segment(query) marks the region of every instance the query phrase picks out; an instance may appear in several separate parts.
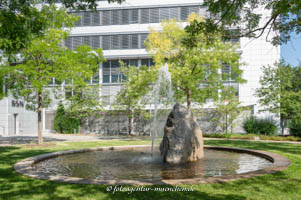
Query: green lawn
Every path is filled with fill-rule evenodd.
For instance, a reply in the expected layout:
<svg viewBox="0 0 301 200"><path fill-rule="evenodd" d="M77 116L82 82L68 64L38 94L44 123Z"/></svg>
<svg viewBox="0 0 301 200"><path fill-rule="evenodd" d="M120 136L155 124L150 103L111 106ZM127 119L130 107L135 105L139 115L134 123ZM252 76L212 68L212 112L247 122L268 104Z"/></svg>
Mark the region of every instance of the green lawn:
<svg viewBox="0 0 301 200"><path fill-rule="evenodd" d="M58 200L81 199L89 200L112 199L150 199L154 200L169 199L200 199L237 200L246 199L275 200L279 199L290 200L294 200L301 199L301 145L239 141L229 141L225 140L217 141L205 141L206 145L227 146L264 150L281 154L287 157L291 160L292 164L287 170L273 174L225 183L219 184L207 184L193 185L194 192L133 192L131 195L126 192L106 192L106 185L85 185L60 183L30 178L20 175L13 170L13 164L27 157L55 151L92 147L119 145L150 144L150 140L126 141L115 141L91 142L64 142L59 143L55 146L30 148L22 146L0 147L0 199L9 200L14 199L18 200L22 199L35 200L41 199ZM172 187L170 186L150 186L153 187ZM184 185L180 187L191 187L188 185Z"/></svg>

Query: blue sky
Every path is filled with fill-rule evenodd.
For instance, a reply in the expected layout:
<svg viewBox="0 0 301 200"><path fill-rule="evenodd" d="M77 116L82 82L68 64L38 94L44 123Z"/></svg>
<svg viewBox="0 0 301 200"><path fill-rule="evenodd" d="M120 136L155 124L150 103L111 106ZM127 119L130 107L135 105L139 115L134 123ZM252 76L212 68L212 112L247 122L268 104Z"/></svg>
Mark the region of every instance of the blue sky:
<svg viewBox="0 0 301 200"><path fill-rule="evenodd" d="M291 39L287 44L285 44L281 45L281 58L285 60L285 61L293 66L299 65L301 62L301 34L292 34Z"/></svg>

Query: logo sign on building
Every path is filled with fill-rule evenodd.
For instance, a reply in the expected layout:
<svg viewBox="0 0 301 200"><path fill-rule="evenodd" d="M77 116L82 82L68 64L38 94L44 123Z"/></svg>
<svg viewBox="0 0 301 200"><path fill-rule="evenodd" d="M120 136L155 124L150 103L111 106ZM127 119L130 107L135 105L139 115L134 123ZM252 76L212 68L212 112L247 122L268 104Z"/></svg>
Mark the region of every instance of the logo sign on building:
<svg viewBox="0 0 301 200"><path fill-rule="evenodd" d="M12 100L11 104L12 102L12 107L19 107L24 108L24 102L23 101L13 100Z"/></svg>

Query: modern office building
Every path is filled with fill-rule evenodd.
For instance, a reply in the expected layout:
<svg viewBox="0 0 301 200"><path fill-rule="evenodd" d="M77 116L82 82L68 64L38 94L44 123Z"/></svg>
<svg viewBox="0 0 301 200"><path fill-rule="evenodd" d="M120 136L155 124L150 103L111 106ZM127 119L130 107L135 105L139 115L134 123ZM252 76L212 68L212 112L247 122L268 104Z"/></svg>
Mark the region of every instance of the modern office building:
<svg viewBox="0 0 301 200"><path fill-rule="evenodd" d="M100 65L98 74L91 78L90 84L102 84L102 88L100 94L105 97L105 101L107 105L112 104L115 94L119 91L122 86L121 82L122 76L119 71L119 59L134 66L147 65L152 67L153 63L151 57L145 49L144 42L149 32L149 28L152 27L159 30L161 20L174 18L180 21L185 21L189 15L194 12L205 18L211 15L203 5L201 0L155 0L151 1L141 0L127 0L121 4L110 4L105 1L99 1L97 11L74 11L73 14L82 16L71 32L70 37L64 41L64 45L70 49L75 49L78 45L85 44L89 45L93 48L102 48L105 57L107 61ZM259 87L259 80L261 73L261 67L265 65L271 65L280 59L280 48L274 46L266 40L265 35L258 39L242 38L233 42L239 42L242 63L243 77L248 82L244 84L239 84L229 81L224 84L231 84L237 88L239 99L244 106L253 106L253 114L258 114L259 107L257 104L257 99L254 95L255 89ZM34 132L36 133L36 117L34 113L26 111L20 105L17 110L13 105L14 100L10 98L0 101L0 135L10 135ZM50 108L43 111L43 131L51 131L57 101ZM259 12L264 16L269 16L269 11L263 9L259 9L253 12ZM225 68L222 73L229 73L229 69ZM52 85L56 85L54 79ZM260 22L264 25L264 20ZM31 128L28 129L29 123Z"/></svg>

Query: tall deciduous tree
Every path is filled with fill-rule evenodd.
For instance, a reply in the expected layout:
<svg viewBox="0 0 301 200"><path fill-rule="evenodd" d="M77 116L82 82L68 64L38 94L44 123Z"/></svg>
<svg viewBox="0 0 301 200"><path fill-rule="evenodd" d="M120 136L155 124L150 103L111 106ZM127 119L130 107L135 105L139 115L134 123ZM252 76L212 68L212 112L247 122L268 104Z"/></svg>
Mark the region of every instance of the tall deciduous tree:
<svg viewBox="0 0 301 200"><path fill-rule="evenodd" d="M162 30L158 31L151 29L150 34L147 40L146 45L149 52L154 55L154 58L157 69L167 63L172 77L172 82L176 100L180 102L187 101L187 107L190 108L192 102L202 104L211 99L215 100L218 99L218 91L224 87L223 83L223 79L221 71L227 64L230 68L230 71L235 75L232 80L239 83L244 81L241 77L242 72L239 68L241 63L239 62L240 56L236 45L223 41L222 35L218 32L211 33L210 35L203 29L200 31L193 31L193 34L185 31L183 27L174 20L170 20L161 23ZM193 14L189 17L189 21L195 22L203 21Z"/></svg>
<svg viewBox="0 0 301 200"><path fill-rule="evenodd" d="M229 127L231 133L233 132L233 128L236 126L235 121L240 114L245 110L247 110L247 108L240 105L239 99L238 98L235 94L236 92L233 87L228 87L221 91L219 99L215 102L215 109L217 113L217 115L214 119L214 121L218 121L224 133L228 134Z"/></svg>
<svg viewBox="0 0 301 200"><path fill-rule="evenodd" d="M65 99L64 103L66 107L66 111L68 115L79 120L80 121L80 125L83 125L85 121L86 121L93 117L96 118L100 115L102 110L103 110L103 105L100 96L99 91L100 93L100 86L99 84L93 85L74 85L70 84L65 86L65 90L66 90L68 94Z"/></svg>
<svg viewBox="0 0 301 200"><path fill-rule="evenodd" d="M282 132L282 135L284 135L284 130L286 121L295 117L300 116L301 110L301 89L299 88L301 80L297 73L298 69L297 68L293 68L289 65L288 65L283 62L275 63L275 66L267 66L263 67L263 74L260 80L260 88L256 89L256 94L259 98L259 102L263 108L262 111L268 111L277 115L280 115Z"/></svg>
<svg viewBox="0 0 301 200"><path fill-rule="evenodd" d="M141 66L138 68L134 66L127 66L122 64L121 68L121 72L125 78L122 88L115 97L114 107L118 110L124 110L128 118L128 134L131 135L133 128L133 123L134 115L143 112L142 108L148 103L151 103L144 98L152 89L152 84L155 81L157 73L154 68L149 68L145 66Z"/></svg>
<svg viewBox="0 0 301 200"><path fill-rule="evenodd" d="M23 60L20 64L6 67L8 73L6 75L5 80L10 92L12 93L15 98L23 98L26 102L26 108L37 112L38 116L38 140L40 144L43 142L42 133L42 109L48 107L53 97L51 96L52 92L47 86L54 77L58 82L62 82L67 79L72 79L74 85L85 85L85 79L90 78L98 68L98 63L102 61L102 49L93 50L87 46L79 46L74 52L66 48L61 46L61 41L67 37L67 31L54 28L47 30L47 31L43 37L33 40L29 46L22 51L21 57ZM66 20L70 20L67 17Z"/></svg>

